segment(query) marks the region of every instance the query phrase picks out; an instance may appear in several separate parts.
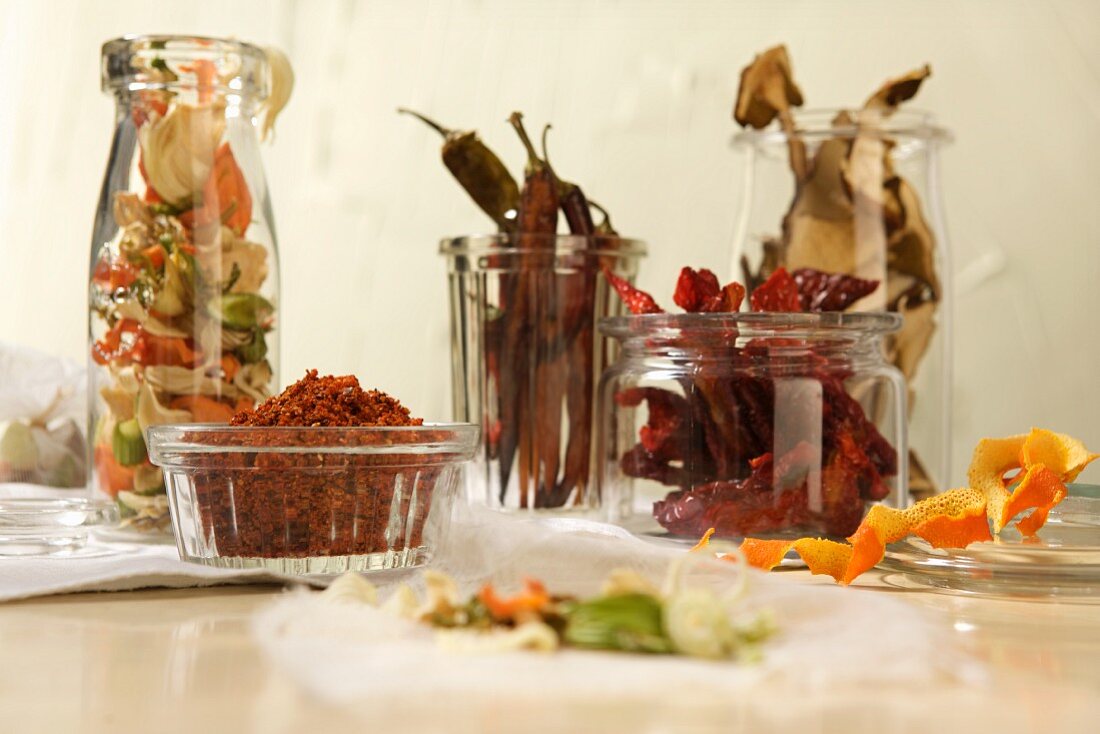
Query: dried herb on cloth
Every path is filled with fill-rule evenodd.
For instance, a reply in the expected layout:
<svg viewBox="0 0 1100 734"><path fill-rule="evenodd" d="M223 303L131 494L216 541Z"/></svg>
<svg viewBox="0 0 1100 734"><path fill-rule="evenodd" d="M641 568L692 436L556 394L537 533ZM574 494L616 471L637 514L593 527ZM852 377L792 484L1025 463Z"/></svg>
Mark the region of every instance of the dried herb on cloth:
<svg viewBox="0 0 1100 734"><path fill-rule="evenodd" d="M736 329L723 339L684 329L682 346L696 354L697 365L678 393L658 387L629 388L614 395L617 403L628 408L646 403L649 418L639 433L639 442L619 459L625 475L678 487L653 505L654 518L674 535L698 536L711 527L725 538L811 527L841 538L856 530L868 502L885 498L889 491L885 480L898 472L896 452L844 387L852 369L829 358L791 360L784 350L789 340L758 337L739 347ZM791 276L782 267L752 293L752 310L778 312L820 310L823 305L845 306L875 289L877 282L804 269ZM821 446L800 442L781 456L773 456L776 392L774 374L814 381L821 386ZM673 300L690 312L737 311L744 291L736 282L721 288L710 270L682 269ZM619 293L635 313L661 312L650 295L618 283ZM808 486L810 471L820 466L821 498L812 503Z"/></svg>
<svg viewBox="0 0 1100 734"><path fill-rule="evenodd" d="M600 594L586 598L550 593L541 581L527 577L516 594L503 594L489 582L467 599L460 596L455 579L431 569L423 572L424 598L403 584L382 601L375 586L358 574L344 574L320 594L334 603L372 605L391 616L435 627L437 644L448 651L462 653L498 653L522 650L549 653L563 647L650 654L672 654L717 660L755 661L761 655L761 645L777 631L770 610L752 610L743 605L746 589L744 572L732 589L721 595L709 587L687 585L682 577L687 566L703 557L686 555L670 566L663 592L635 570L614 569L604 582Z"/></svg>

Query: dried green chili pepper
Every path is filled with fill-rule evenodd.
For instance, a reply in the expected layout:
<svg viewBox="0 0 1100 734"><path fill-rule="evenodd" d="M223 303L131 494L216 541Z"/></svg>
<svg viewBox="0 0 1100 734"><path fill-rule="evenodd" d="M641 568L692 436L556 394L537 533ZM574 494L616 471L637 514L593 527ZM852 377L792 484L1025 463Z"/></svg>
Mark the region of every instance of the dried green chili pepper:
<svg viewBox="0 0 1100 734"><path fill-rule="evenodd" d="M444 164L480 208L494 220L501 232L513 231L520 202L519 186L501 161L480 139L474 130L453 130L446 128L420 113L401 107L397 112L414 116L441 134L444 138L442 157Z"/></svg>

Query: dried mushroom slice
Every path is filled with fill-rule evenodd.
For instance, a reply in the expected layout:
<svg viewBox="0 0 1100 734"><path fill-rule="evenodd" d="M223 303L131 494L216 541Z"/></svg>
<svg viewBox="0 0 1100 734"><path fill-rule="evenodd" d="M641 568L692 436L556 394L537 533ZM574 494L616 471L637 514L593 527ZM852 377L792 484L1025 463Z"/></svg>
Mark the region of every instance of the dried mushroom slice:
<svg viewBox="0 0 1100 734"><path fill-rule="evenodd" d="M935 330L934 315L936 304L931 300L916 302L903 298L898 305L897 312L903 316L903 323L900 329L888 343L888 356L908 380L912 380L916 372L916 368L927 349Z"/></svg>
<svg viewBox="0 0 1100 734"><path fill-rule="evenodd" d="M856 265L852 244L855 240L852 201L843 177L843 169L849 150L849 142L841 138L833 138L822 143L815 156L810 175L798 189L795 199L783 223L785 247L784 265L793 269L808 267L829 272L854 273Z"/></svg>
<svg viewBox="0 0 1100 734"><path fill-rule="evenodd" d="M941 293L934 260L934 236L923 214L919 199L911 185L899 176L887 182L886 187L898 204L901 214L901 223L890 236L888 252L888 265L891 271L911 276L921 281L930 289L934 300L939 300Z"/></svg>
<svg viewBox="0 0 1100 734"><path fill-rule="evenodd" d="M868 98L863 107L866 110L875 109L884 111L888 114L894 111L903 102L907 101L915 96L924 80L931 76L931 67L926 64L921 67L896 78L888 80L873 94Z"/></svg>
<svg viewBox="0 0 1100 734"><path fill-rule="evenodd" d="M741 126L762 129L778 118L788 141L791 168L799 181L803 180L808 170L804 143L796 133L790 108L803 105L802 93L794 81L789 57L785 45L777 45L756 56L751 64L742 70L738 95L734 110L734 118Z"/></svg>

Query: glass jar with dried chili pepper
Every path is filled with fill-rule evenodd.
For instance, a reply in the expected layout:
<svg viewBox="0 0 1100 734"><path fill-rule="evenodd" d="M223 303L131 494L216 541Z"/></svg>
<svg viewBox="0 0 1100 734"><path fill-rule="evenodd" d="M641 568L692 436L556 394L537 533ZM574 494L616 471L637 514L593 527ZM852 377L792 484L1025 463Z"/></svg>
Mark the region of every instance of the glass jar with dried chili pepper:
<svg viewBox="0 0 1100 734"><path fill-rule="evenodd" d="M440 252L447 257L450 289L454 419L481 425L482 438L473 468L467 473L469 499L498 509L562 513L585 513L599 507L599 498L589 483L595 412L594 403L596 381L608 361L610 345L596 331L597 320L622 313L623 306L599 272L603 269L631 282L646 248L642 241L613 235L526 234L451 238L440 243Z"/></svg>
<svg viewBox="0 0 1100 734"><path fill-rule="evenodd" d="M639 533L665 534L695 540L712 527L719 537L759 537L816 534L843 538L855 530L871 502L902 506L907 475L905 384L900 372L884 359L883 339L901 326L895 313L822 313L656 313L603 320L601 330L622 345L618 361L606 370L599 385L595 483L611 519Z"/></svg>
<svg viewBox="0 0 1100 734"><path fill-rule="evenodd" d="M258 147L288 97L293 75L282 53L235 41L181 36L136 36L110 40L102 48L102 86L117 102L114 133L92 238L89 298L89 436L92 491L118 501L124 529L151 539L171 532L162 471L148 460L143 433L149 426L166 423L219 423L268 397L277 383L278 266L272 213Z"/></svg>

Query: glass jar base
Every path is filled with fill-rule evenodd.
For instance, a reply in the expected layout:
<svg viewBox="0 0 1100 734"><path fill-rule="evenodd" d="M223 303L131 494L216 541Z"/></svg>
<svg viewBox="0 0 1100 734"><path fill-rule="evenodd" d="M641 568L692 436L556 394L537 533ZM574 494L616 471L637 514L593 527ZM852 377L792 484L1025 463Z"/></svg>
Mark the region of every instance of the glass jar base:
<svg viewBox="0 0 1100 734"><path fill-rule="evenodd" d="M420 567L425 565L431 560L432 554L426 545L402 550L350 555L295 557L223 556L181 556L185 561L212 567L231 569L262 569L285 575L336 575L351 571L356 572L371 572Z"/></svg>

